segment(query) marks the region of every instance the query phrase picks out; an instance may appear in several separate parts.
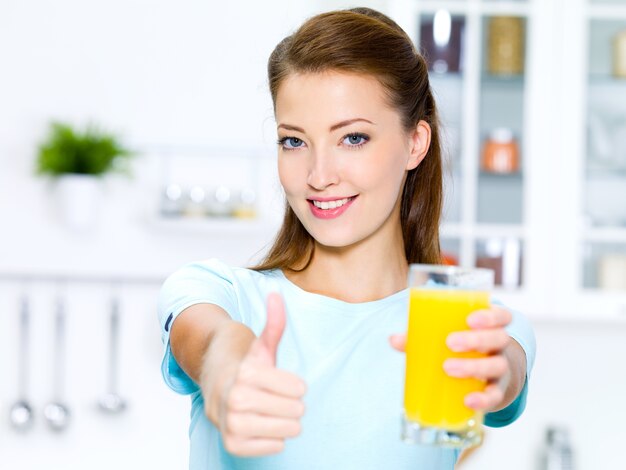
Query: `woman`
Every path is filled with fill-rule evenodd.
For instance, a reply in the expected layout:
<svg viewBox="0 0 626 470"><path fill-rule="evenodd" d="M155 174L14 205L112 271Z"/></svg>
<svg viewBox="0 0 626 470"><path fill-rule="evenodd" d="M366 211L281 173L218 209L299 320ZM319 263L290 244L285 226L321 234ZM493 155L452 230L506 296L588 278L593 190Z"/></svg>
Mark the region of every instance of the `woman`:
<svg viewBox="0 0 626 470"><path fill-rule="evenodd" d="M268 69L278 133L278 170L288 203L283 226L265 261L253 269L232 268L214 259L186 266L165 281L159 305L165 352L162 375L175 391L192 394L190 468L236 469L452 469L459 455L457 450L406 445L399 439L404 363L404 349L408 292L406 288L409 263L440 263L438 231L442 197L441 155L436 107L429 86L426 64L404 32L386 16L366 8L321 14L312 18L278 45L270 57ZM534 357L534 337L525 319L500 307L473 313L468 322L472 330L450 334L447 343L452 350L489 352L488 358L446 361L447 374L458 377L477 377L490 381L485 391L466 396L466 406L487 411L486 425L499 426L513 422L524 408L527 375Z"/></svg>

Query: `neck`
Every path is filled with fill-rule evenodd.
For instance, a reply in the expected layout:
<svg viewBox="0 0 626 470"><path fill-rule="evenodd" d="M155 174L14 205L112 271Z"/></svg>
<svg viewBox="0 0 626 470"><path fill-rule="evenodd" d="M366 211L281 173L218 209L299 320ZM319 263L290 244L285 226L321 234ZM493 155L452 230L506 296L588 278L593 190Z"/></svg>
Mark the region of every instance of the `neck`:
<svg viewBox="0 0 626 470"><path fill-rule="evenodd" d="M347 247L329 247L316 243L312 261L306 269L300 272L290 271L284 272L288 279L305 290L354 303L379 300L402 290L407 286L408 263L406 259L402 234L399 223L391 226L395 228L386 236L380 233Z"/></svg>

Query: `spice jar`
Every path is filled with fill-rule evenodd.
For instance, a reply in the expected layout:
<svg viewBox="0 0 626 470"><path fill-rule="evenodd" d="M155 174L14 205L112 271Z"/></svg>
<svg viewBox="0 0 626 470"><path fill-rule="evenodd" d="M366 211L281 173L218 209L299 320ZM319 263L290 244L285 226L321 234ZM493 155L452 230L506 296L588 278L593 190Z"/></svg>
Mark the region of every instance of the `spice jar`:
<svg viewBox="0 0 626 470"><path fill-rule="evenodd" d="M626 29L616 34L613 39L613 76L621 78L626 78Z"/></svg>
<svg viewBox="0 0 626 470"><path fill-rule="evenodd" d="M522 18L516 17L492 17L489 22L488 27L488 70L490 74L499 75L518 75L523 73L524 63L524 24Z"/></svg>
<svg viewBox="0 0 626 470"><path fill-rule="evenodd" d="M518 146L513 136L513 132L507 128L496 128L490 133L489 137L484 143L481 162L481 167L483 171L493 173L513 173L519 171L519 151Z"/></svg>

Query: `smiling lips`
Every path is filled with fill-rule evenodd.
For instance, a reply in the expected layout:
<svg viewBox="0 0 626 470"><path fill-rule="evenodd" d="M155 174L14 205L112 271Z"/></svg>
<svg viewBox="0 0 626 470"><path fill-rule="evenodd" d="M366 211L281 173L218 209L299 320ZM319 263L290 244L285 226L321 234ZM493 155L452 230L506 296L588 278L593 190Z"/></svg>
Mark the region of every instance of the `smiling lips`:
<svg viewBox="0 0 626 470"><path fill-rule="evenodd" d="M353 196L351 197L336 199L325 198L325 200L319 199L309 199L308 201L312 213L315 217L323 219L330 219L335 218L343 214L356 198L358 196Z"/></svg>

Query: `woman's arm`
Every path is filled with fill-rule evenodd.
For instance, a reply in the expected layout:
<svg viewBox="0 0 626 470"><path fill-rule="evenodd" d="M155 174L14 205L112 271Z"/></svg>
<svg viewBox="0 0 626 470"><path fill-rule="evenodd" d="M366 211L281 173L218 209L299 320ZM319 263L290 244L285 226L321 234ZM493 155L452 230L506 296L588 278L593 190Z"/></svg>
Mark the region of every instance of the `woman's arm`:
<svg viewBox="0 0 626 470"><path fill-rule="evenodd" d="M300 432L300 419L304 412L303 396L306 389L304 381L292 373L276 368L276 352L285 327L286 318L282 299L277 295L270 295L268 301L267 324L258 339L249 328L238 322L232 321L224 310L212 304L198 304L183 311L173 323L170 336L170 345L172 353L178 364L200 387L205 403L205 415L221 432L226 450L240 456L255 456L271 454L283 451L285 438L296 437Z"/></svg>
<svg viewBox="0 0 626 470"><path fill-rule="evenodd" d="M227 381L228 377L234 375L239 364L245 356L255 338L254 333L246 326L241 323L231 320L230 316L219 306L211 304L196 304L184 310L176 319L171 327L170 342L172 353L178 364L193 381L200 385L205 401L205 412L210 420L217 426L217 412L218 404L216 398Z"/></svg>

